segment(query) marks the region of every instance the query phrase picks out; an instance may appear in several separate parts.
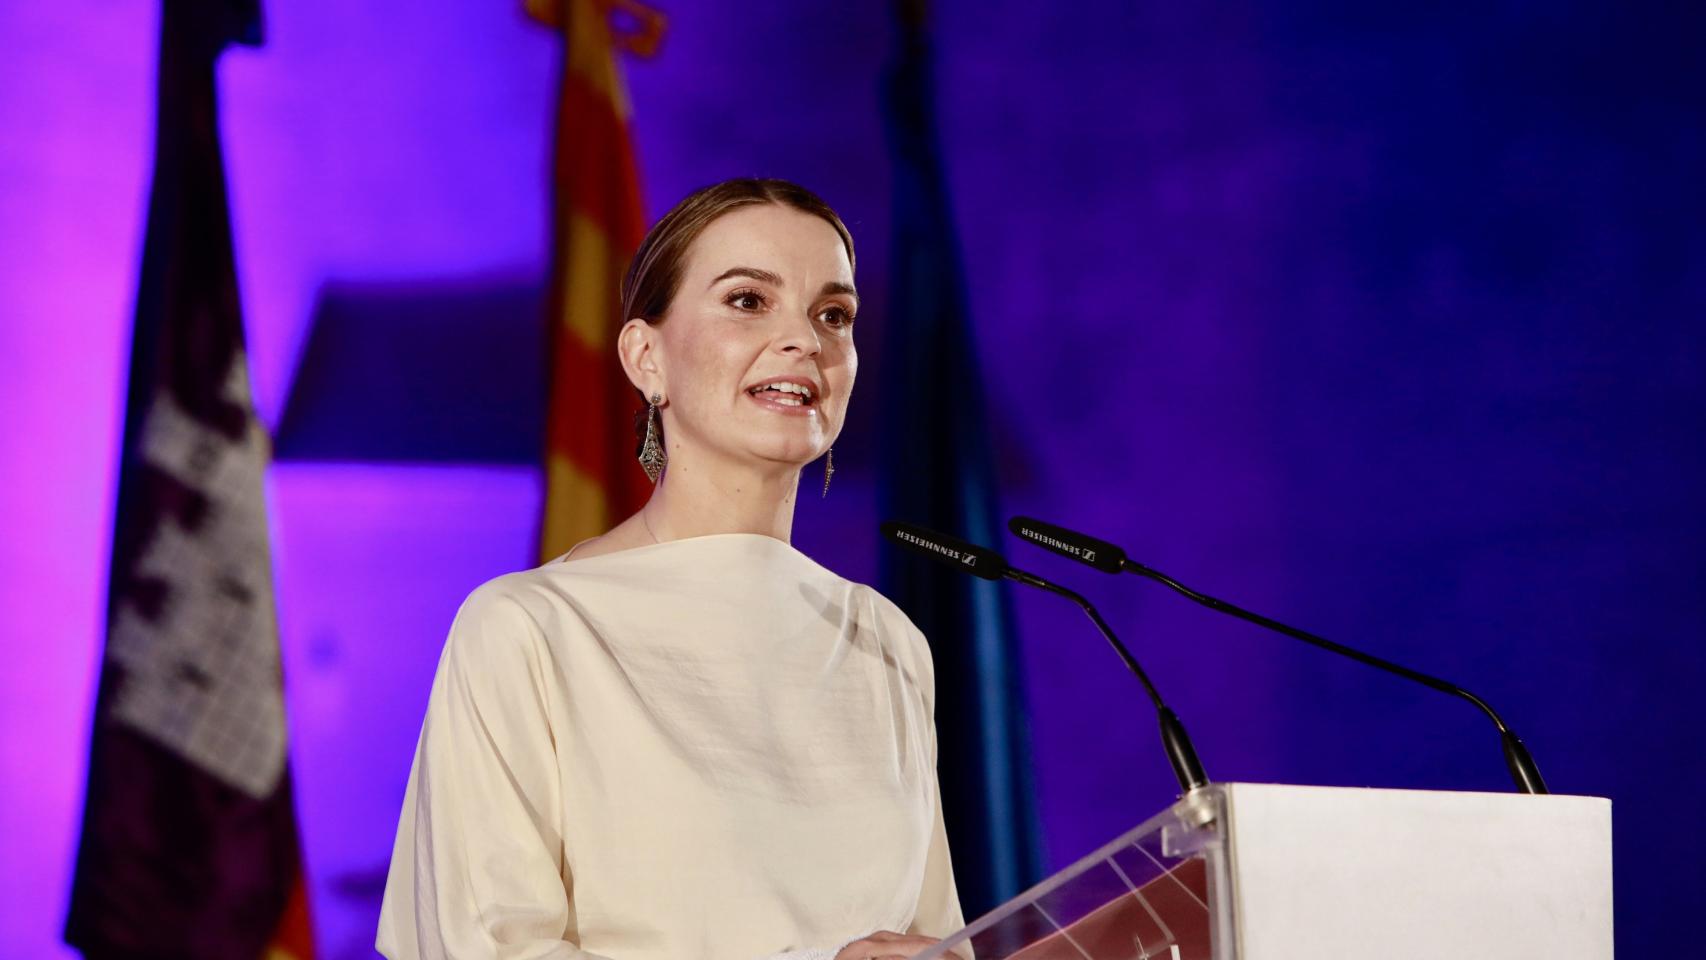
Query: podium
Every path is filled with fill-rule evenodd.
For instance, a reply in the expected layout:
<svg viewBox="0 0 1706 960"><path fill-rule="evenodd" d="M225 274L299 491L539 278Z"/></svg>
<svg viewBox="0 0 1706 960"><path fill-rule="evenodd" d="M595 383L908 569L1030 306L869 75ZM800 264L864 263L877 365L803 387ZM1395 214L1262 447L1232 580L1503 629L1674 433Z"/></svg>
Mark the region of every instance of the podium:
<svg viewBox="0 0 1706 960"><path fill-rule="evenodd" d="M917 960L954 956L969 960L1318 960L1323 957L1416 960L1604 960L1613 956L1610 801L1591 797L1335 788L1231 783L1202 788L943 941Z"/></svg>

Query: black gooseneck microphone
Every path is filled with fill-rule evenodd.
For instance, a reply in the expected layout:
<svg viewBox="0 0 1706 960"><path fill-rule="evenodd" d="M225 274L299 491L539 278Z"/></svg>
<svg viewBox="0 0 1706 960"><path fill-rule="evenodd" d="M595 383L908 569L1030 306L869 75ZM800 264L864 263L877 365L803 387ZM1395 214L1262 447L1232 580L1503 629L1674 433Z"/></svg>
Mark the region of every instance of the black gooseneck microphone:
<svg viewBox="0 0 1706 960"><path fill-rule="evenodd" d="M1188 793L1209 783L1204 770L1182 722L1166 703L1137 661L1090 602L1076 592L1010 566L1002 556L991 550L910 523L888 521L880 525L884 535L897 544L986 580L1009 579L1068 598L1086 613L1145 689L1157 711L1163 744L1170 764L1183 792Z"/></svg>
<svg viewBox="0 0 1706 960"><path fill-rule="evenodd" d="M1191 589L1159 571L1129 559L1119 546L1029 517L1013 517L1008 526L1017 537L1108 573L1128 572L1152 579L1204 606L1416 682L1443 693L1469 701L1490 718L1500 732L1507 767L1520 792L1543 795L1549 792L1536 764L1524 744L1483 699L1451 683L1290 626Z"/></svg>

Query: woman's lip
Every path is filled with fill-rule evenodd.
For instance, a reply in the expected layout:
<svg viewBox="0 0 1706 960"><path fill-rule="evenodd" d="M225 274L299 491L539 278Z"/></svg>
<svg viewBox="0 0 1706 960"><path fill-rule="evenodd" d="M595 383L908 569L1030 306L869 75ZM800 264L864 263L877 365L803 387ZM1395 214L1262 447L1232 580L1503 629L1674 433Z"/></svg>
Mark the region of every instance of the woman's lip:
<svg viewBox="0 0 1706 960"><path fill-rule="evenodd" d="M801 403L797 405L786 404L772 398L779 396L795 396L791 394L777 394L770 392L760 392L755 394L749 393L748 397L761 406L769 410L786 415L803 416L812 416L816 414L815 404L809 404Z"/></svg>
<svg viewBox="0 0 1706 960"><path fill-rule="evenodd" d="M780 376L767 379L754 384L747 388L748 392L758 391L765 387L780 383L786 383L803 386L810 390L814 398L821 394L822 390L818 384L810 378L798 376Z"/></svg>

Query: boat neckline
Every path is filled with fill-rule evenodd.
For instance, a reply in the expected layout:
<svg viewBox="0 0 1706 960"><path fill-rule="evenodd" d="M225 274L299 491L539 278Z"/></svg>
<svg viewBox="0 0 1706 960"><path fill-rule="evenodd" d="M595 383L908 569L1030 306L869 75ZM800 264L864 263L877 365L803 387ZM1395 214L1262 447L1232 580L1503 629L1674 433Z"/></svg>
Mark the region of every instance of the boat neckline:
<svg viewBox="0 0 1706 960"><path fill-rule="evenodd" d="M746 532L723 532L679 538L631 547L605 554L583 558L568 558L568 552L541 565L541 569L571 569L583 564L595 564L601 561L612 561L635 555L648 553L666 548L720 540L732 540L765 541L783 548L788 552L816 565L816 562L790 543L779 538L766 534Z"/></svg>

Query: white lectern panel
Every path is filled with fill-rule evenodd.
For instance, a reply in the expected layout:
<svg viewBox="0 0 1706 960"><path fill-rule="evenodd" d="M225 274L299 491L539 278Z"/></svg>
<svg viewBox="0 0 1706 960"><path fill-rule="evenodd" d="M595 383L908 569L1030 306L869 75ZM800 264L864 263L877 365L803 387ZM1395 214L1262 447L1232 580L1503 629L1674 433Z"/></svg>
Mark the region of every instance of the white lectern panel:
<svg viewBox="0 0 1706 960"><path fill-rule="evenodd" d="M1324 958L1604 960L1613 956L1610 803L1604 798L1228 784L1229 844L1239 960L1320 960Z"/></svg>

